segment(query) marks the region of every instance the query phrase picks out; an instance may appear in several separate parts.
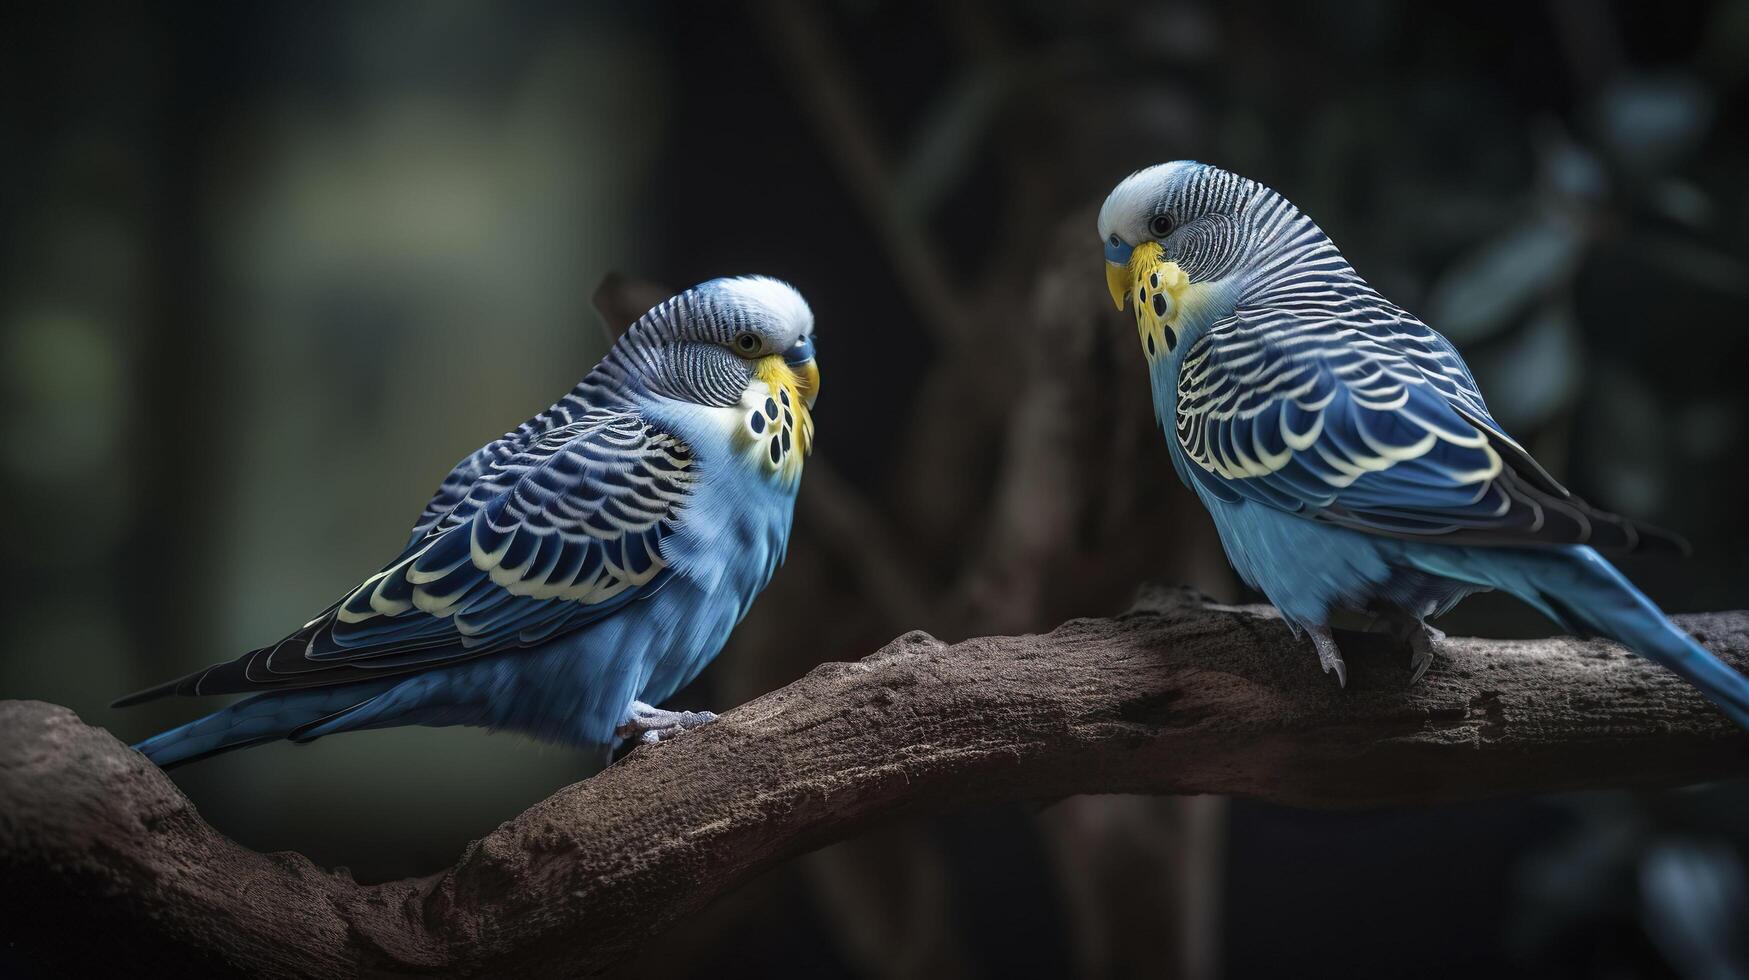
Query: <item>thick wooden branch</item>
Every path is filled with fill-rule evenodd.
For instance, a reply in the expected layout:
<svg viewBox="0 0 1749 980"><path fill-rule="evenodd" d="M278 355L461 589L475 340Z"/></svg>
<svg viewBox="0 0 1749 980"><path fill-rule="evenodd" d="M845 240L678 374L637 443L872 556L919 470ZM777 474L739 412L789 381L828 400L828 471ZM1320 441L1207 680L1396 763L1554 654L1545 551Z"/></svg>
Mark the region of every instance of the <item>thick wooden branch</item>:
<svg viewBox="0 0 1749 980"><path fill-rule="evenodd" d="M398 974L582 975L604 971L672 923L774 864L894 818L1006 801L1050 800L1081 793L1234 794L1320 808L1419 804L1529 792L1684 783L1749 772L1749 741L1680 680L1605 642L1456 640L1418 688L1406 689L1407 655L1383 637L1348 636L1350 687L1341 691L1268 610L1216 606L1189 593L1156 591L1118 619L1071 621L1048 635L980 638L949 646L915 632L859 662L828 664L672 743L640 748L600 775L562 790L469 847L453 869L431 878L365 886L293 854L258 855L212 831L165 775L110 736L55 705L0 703L0 860L6 940L29 956L62 966L229 970L271 976ZM1739 669L1749 665L1749 612L1684 616L1684 626Z"/></svg>

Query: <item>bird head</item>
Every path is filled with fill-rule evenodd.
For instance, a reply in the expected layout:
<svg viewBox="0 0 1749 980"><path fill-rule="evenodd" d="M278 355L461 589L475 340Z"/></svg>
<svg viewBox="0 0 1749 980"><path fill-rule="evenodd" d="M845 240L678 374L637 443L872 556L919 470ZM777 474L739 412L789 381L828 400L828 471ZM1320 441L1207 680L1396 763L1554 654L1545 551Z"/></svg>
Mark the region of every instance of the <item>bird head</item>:
<svg viewBox="0 0 1749 980"><path fill-rule="evenodd" d="M735 405L754 381L789 390L796 400L811 409L820 389L820 375L815 358L813 314L799 292L785 282L760 276L713 279L668 299L641 317L616 344L615 358L644 388L657 395L710 406Z"/></svg>
<svg viewBox="0 0 1749 980"><path fill-rule="evenodd" d="M734 409L740 444L790 481L799 476L802 458L811 452L813 437L812 411L822 382L815 358L813 314L802 296L790 285L771 278L752 276L711 280L668 299L645 314L619 338L594 375L602 382L675 402L716 409Z"/></svg>
<svg viewBox="0 0 1749 980"><path fill-rule="evenodd" d="M1146 335L1150 325L1165 329L1167 338L1192 326L1204 325L1230 311L1249 270L1255 269L1280 237L1269 221L1279 210L1267 205L1278 202L1287 213L1298 215L1286 201L1261 184L1213 166L1186 160L1148 167L1125 178L1110 193L1100 211L1097 228L1103 241L1107 283L1114 302L1120 311L1130 297L1136 299L1138 324Z"/></svg>

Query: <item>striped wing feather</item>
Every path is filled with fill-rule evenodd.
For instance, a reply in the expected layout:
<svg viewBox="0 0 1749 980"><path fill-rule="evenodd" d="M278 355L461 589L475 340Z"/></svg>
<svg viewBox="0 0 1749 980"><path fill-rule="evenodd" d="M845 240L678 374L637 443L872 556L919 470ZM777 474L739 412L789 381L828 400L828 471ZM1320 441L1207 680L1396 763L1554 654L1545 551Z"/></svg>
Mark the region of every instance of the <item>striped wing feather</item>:
<svg viewBox="0 0 1749 980"><path fill-rule="evenodd" d="M465 492L451 494L401 555L305 626L279 642L118 702L131 703L168 693L207 694L343 683L411 671L535 644L598 619L658 588L668 569L659 545L674 529L697 473L688 446L630 413L594 413L546 432L517 451L491 454Z"/></svg>
<svg viewBox="0 0 1749 980"><path fill-rule="evenodd" d="M1448 341L1402 310L1383 304L1310 309L1242 310L1212 327L1187 351L1178 376L1175 418L1176 437L1193 479L1224 500L1248 499L1317 520L1376 534L1488 546L1585 544L1624 551L1651 544L1682 547L1679 538L1590 507L1562 487L1493 421L1466 366Z"/></svg>

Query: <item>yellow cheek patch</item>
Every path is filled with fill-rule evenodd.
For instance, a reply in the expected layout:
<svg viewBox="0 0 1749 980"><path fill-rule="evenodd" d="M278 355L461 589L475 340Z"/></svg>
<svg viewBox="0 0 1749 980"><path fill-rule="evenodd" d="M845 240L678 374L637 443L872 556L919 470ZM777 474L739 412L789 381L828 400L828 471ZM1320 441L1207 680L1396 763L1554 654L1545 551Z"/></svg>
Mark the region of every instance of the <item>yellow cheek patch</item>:
<svg viewBox="0 0 1749 980"><path fill-rule="evenodd" d="M787 482L799 478L804 458L811 453L814 431L808 398L818 383L818 369L799 371L786 363L782 356L761 357L754 365L755 380L743 395L743 407L746 411L740 434L751 447L758 461Z"/></svg>
<svg viewBox="0 0 1749 980"><path fill-rule="evenodd" d="M1184 302L1191 287L1186 274L1175 262L1162 260L1163 251L1158 243L1149 242L1135 247L1127 266L1139 339L1150 362L1173 352L1178 342L1177 327L1184 313Z"/></svg>

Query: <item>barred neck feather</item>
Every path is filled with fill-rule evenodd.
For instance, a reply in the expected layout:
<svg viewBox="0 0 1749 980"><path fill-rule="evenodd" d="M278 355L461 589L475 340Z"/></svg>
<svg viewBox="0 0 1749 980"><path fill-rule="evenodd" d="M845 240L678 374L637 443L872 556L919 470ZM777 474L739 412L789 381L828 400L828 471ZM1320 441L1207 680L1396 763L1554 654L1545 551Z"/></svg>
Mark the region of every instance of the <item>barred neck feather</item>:
<svg viewBox="0 0 1749 980"><path fill-rule="evenodd" d="M712 355L701 345L676 344L683 324L690 324L696 333L699 323L718 324L711 332L725 339L736 332L735 319L696 287L669 298L643 315L615 342L601 361L562 399L512 432L518 436L534 435L571 422L592 410L630 408L651 391L706 405L734 405L747 385L747 373L734 371L734 359Z"/></svg>
<svg viewBox="0 0 1749 980"><path fill-rule="evenodd" d="M670 298L644 315L624 333L590 377L601 375L599 383L617 385L622 392L652 391L700 404L723 406L735 404L747 383L748 375L733 358L724 357L720 349L681 343L681 324L687 324L693 334L705 333L715 344L726 344L740 328L739 320L710 287L695 287Z"/></svg>
<svg viewBox="0 0 1749 980"><path fill-rule="evenodd" d="M592 412L632 410L648 387L643 378L656 369L661 341L675 337L679 320L695 311L694 289L666 300L646 313L615 341L601 361L568 393L552 405L505 434L504 440L516 447L526 446L547 432L573 423ZM718 396L731 404L740 396L740 387Z"/></svg>
<svg viewBox="0 0 1749 980"><path fill-rule="evenodd" d="M1309 217L1284 198L1256 184L1258 190L1249 216L1250 233L1258 243L1254 258L1236 291L1236 307L1293 308L1307 304L1318 305L1351 301L1358 298L1379 299L1378 294L1357 273L1322 229Z"/></svg>

